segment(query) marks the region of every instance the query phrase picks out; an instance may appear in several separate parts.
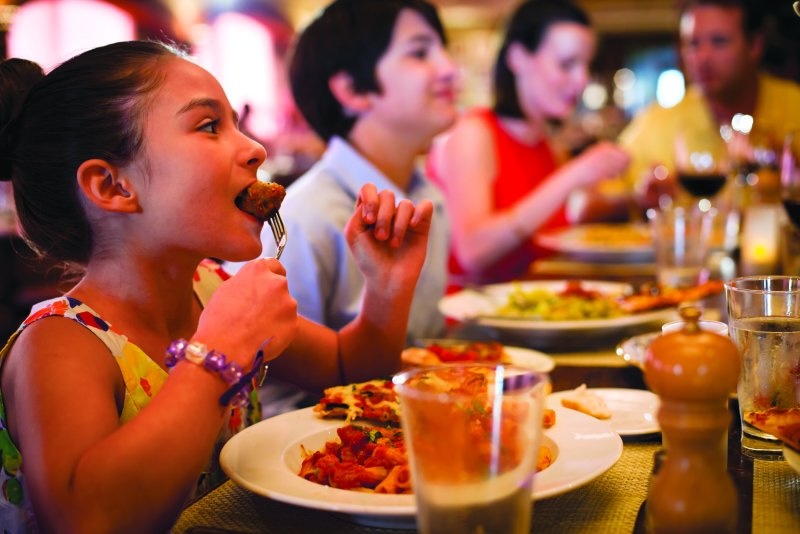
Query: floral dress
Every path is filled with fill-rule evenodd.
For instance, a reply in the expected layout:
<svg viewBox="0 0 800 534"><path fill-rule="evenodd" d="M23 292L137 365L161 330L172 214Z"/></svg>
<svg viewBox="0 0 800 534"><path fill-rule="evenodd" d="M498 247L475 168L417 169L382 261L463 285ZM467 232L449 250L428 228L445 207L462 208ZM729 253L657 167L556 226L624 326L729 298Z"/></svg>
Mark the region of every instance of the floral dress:
<svg viewBox="0 0 800 534"><path fill-rule="evenodd" d="M0 370L15 340L27 326L45 317L58 316L74 320L94 333L108 348L119 367L125 384L124 402L120 416L120 424L129 421L159 392L169 375L145 353L85 304L71 297L60 297L35 305L32 311L0 352ZM35 525L23 483L24 464L19 450L12 440L6 426L6 415L2 394L0 390L0 496L0 524L4 533L15 534L35 531ZM252 394L250 404L245 411L239 407L231 407L209 466L199 479L195 494L200 495L215 487L225 479L218 462L218 453L225 441L248 425L260 420L260 407L256 394ZM217 263L206 259L199 265L194 277L194 291L203 306L216 289L228 276Z"/></svg>

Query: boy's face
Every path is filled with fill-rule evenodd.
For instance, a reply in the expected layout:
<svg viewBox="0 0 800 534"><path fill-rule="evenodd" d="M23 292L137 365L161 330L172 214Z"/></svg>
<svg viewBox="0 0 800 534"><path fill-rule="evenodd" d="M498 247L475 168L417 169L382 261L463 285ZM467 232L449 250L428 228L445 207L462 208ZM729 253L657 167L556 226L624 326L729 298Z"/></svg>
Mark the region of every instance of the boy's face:
<svg viewBox="0 0 800 534"><path fill-rule="evenodd" d="M739 87L755 70L760 52L759 44L747 38L743 28L743 14L740 8L704 5L695 7L682 14L680 26L681 52L687 76L694 83L708 96L712 98L723 96Z"/></svg>
<svg viewBox="0 0 800 534"><path fill-rule="evenodd" d="M370 95L371 107L359 120L377 120L392 128L400 135L415 136L420 143L427 145L434 136L451 126L456 118L456 69L438 34L421 15L411 9L404 9L398 16L389 46L376 65L376 78L381 91Z"/></svg>

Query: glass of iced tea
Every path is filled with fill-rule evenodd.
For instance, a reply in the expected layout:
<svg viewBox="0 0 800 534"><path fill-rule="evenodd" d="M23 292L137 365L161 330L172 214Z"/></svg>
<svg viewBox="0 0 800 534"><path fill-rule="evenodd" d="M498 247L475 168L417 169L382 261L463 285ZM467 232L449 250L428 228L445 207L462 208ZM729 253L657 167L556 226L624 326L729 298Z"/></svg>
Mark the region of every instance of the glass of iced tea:
<svg viewBox="0 0 800 534"><path fill-rule="evenodd" d="M490 364L461 363L438 367L419 368L396 375L393 380L401 402L403 430L406 438L417 506L417 527L423 534L454 532L520 534L530 532L533 482L542 430L542 417L549 380L548 375L520 367Z"/></svg>

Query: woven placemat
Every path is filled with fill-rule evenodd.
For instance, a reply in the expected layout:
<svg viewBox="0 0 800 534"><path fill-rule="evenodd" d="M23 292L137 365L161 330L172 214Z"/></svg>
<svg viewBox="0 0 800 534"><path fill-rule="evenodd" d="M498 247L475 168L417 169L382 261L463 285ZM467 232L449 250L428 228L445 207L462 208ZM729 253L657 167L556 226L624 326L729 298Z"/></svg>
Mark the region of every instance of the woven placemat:
<svg viewBox="0 0 800 534"><path fill-rule="evenodd" d="M753 495L752 528L753 534L796 533L800 532L800 476L791 469L786 461L769 461L755 460L753 467Z"/></svg>
<svg viewBox="0 0 800 534"><path fill-rule="evenodd" d="M563 533L632 532L639 508L646 498L649 480L652 469L654 455L660 447L660 443L646 442L648 443L627 443L619 460L609 471L586 485L571 492L535 503L532 530L537 533Z"/></svg>
<svg viewBox="0 0 800 534"><path fill-rule="evenodd" d="M660 445L652 443L631 443L625 445L621 458L610 470L585 486L565 494L535 502L533 517L533 530L538 533L631 532L640 506L646 496L653 455ZM171 532L178 534L209 534L225 532L277 534L282 533L393 533L410 532L405 530L370 527L354 523L344 516L285 504L262 497L228 482L185 510Z"/></svg>
<svg viewBox="0 0 800 534"><path fill-rule="evenodd" d="M557 366L597 367L628 367L630 364L621 357L616 354L612 348L594 353L559 353L550 354Z"/></svg>

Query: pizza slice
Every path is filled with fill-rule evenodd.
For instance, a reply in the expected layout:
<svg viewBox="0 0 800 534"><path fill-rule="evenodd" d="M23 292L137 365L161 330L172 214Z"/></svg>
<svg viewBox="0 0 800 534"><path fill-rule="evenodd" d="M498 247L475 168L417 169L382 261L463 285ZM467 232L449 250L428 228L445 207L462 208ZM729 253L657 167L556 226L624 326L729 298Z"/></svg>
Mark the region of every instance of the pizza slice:
<svg viewBox="0 0 800 534"><path fill-rule="evenodd" d="M724 289L724 283L719 280L710 280L699 285L687 288L680 288L650 287L638 293L622 297L618 301L619 307L627 313L635 313L657 309L677 306L681 304L700 300L720 292Z"/></svg>
<svg viewBox="0 0 800 534"><path fill-rule="evenodd" d="M314 408L314 412L320 417L325 418L344 419L348 423L357 420L392 426L400 426L400 409L399 400L391 380L378 379L348 385L331 387L324 390L322 398Z"/></svg>
<svg viewBox="0 0 800 534"><path fill-rule="evenodd" d="M404 350L401 356L402 364L410 366L428 366L459 362L494 363L512 363L510 355L504 350L504 346L498 342L477 342L459 342L442 344L433 343L425 347L410 347Z"/></svg>
<svg viewBox="0 0 800 534"><path fill-rule="evenodd" d="M781 408L773 407L765 411L751 412L744 413L744 418L746 422L755 427L776 437L788 445L796 451L800 452L800 408Z"/></svg>

